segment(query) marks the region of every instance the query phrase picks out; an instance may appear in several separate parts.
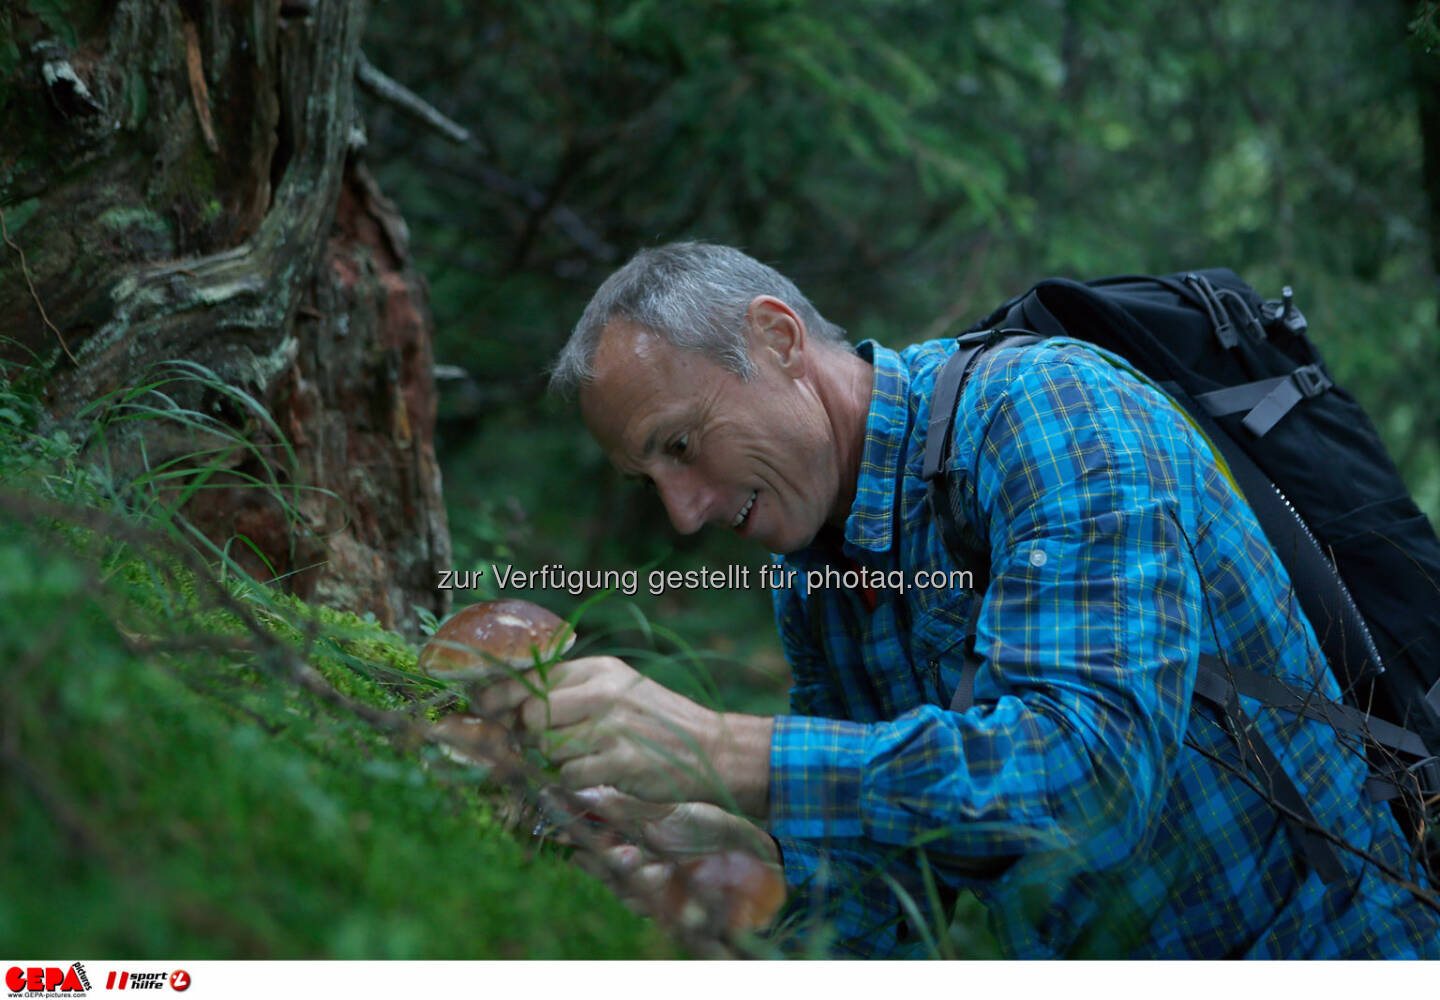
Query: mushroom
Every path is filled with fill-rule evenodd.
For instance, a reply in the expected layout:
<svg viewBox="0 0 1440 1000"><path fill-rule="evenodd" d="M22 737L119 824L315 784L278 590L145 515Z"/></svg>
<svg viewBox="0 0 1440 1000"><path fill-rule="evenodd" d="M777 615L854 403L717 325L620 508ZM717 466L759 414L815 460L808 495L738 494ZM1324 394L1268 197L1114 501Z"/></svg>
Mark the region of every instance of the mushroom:
<svg viewBox="0 0 1440 1000"><path fill-rule="evenodd" d="M575 640L575 634L566 621L543 607L524 600L507 599L481 602L462 609L444 623L422 649L418 662L419 668L440 680L461 685L468 700L474 701L480 690L491 682L530 669L539 660L543 661L568 652Z"/></svg>
<svg viewBox="0 0 1440 1000"><path fill-rule="evenodd" d="M543 607L523 600L484 601L464 608L443 623L422 650L418 659L419 668L440 680L458 685L472 705L485 685L535 666L537 656L541 661L568 651L576 639L567 622ZM520 749L510 731L499 723L468 712L455 712L438 721L433 730L434 738L448 757L464 765L499 766L512 772L520 767Z"/></svg>
<svg viewBox="0 0 1440 1000"><path fill-rule="evenodd" d="M455 762L469 766L487 767L499 764L517 766L519 758L510 733L505 727L480 716L462 712L455 712L440 719L433 727L434 738L446 756Z"/></svg>
<svg viewBox="0 0 1440 1000"><path fill-rule="evenodd" d="M482 602L466 607L445 622L423 648L418 661L419 668L440 680L459 685L472 703L488 683L531 669L535 663L564 655L576 640L566 620L529 601L511 599ZM759 931L770 924L787 897L783 877L776 867L746 851L732 850L682 861L672 872L658 901L658 916L694 929L704 924L723 932ZM436 738L450 758L469 764L519 765L518 753L511 734L500 724L462 711L447 716L435 725ZM579 822L588 830L582 842L597 850L623 843L623 838L599 817L584 811L558 790L549 788L539 801L541 813L564 836Z"/></svg>
<svg viewBox="0 0 1440 1000"><path fill-rule="evenodd" d="M663 915L676 922L692 928L708 923L714 929L730 933L755 932L768 928L785 901L786 893L783 876L777 867L746 851L730 850L684 861L666 883L661 905Z"/></svg>

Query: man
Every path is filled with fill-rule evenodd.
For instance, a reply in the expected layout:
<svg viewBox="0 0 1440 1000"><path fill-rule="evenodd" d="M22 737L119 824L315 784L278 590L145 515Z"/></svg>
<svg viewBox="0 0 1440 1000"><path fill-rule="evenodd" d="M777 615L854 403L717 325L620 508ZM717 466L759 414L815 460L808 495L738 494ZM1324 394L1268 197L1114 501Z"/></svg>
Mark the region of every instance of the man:
<svg viewBox="0 0 1440 1000"><path fill-rule="evenodd" d="M1363 795L1366 761L1325 726L1257 708L1253 715L1328 835L1342 842L1346 878L1326 884L1305 864L1273 803L1240 764L1235 738L1190 698L1201 653L1339 695L1277 558L1202 439L1156 389L1108 353L1064 339L982 355L959 401L948 473L974 531L990 542L990 581L982 596L965 590L925 504L920 468L935 377L954 343L925 343L897 353L868 341L852 351L788 279L732 248L679 243L641 253L599 288L556 366L555 384L578 391L585 423L620 471L652 481L680 533L717 525L781 553L795 584L775 591L780 632L794 675L790 714L773 719L712 712L601 656L555 667L546 706L516 683L495 690L483 708L510 711L543 738L564 779L608 817L648 821L651 837L699 850L744 846L783 866L795 912L822 914L846 954L902 955L921 947L936 897L969 888L985 902L1002 945L1014 956L1440 956L1440 917L1411 866L1393 818ZM971 632L981 661L970 711L948 710ZM940 585L845 588L834 583L845 569ZM770 837L716 805L754 817Z"/></svg>

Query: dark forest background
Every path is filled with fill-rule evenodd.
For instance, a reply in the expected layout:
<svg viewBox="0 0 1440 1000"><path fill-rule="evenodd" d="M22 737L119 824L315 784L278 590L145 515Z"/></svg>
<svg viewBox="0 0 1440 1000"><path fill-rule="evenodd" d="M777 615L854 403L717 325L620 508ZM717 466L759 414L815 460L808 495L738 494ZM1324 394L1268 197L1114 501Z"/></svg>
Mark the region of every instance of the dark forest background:
<svg viewBox="0 0 1440 1000"><path fill-rule="evenodd" d="M429 278L442 374L437 438L457 567L480 568L494 557L527 568L552 563L588 568L739 562L760 558L721 539L673 537L656 499L611 474L568 406L546 397L544 372L597 283L639 247L686 237L736 244L791 276L830 320L896 347L960 328L1039 279L1230 266L1270 298L1291 284L1337 377L1367 404L1424 510L1440 515L1440 334L1437 323L1437 59L1423 50L1435 11L1402 0L1275 5L1064 0L946 3L753 0L734 2L481 4L432 1L374 8L365 44L370 60L469 132L459 143L386 101L367 102L371 164L410 225L417 268ZM642 600L648 615L690 623L686 634L774 675L780 667L766 627L766 594Z"/></svg>
<svg viewBox="0 0 1440 1000"><path fill-rule="evenodd" d="M766 558L717 533L675 538L657 501L611 472L569 403L547 396L545 371L596 286L639 247L690 237L735 244L791 275L830 321L896 347L962 328L1039 279L1229 266L1270 298L1290 284L1336 377L1365 404L1431 521L1440 519L1440 11L1435 0L1317 0L1288 4L1112 0L532 0L528 2L283 0L0 0L0 680L0 938L13 954L283 958L654 957L704 953L717 943L636 918L511 805L536 802L544 761L521 775L446 757L432 723L463 700L416 670L417 646L452 605L500 595L488 567L615 570L758 564ZM781 711L787 680L763 589L645 594L505 590L581 617L582 648L620 652L665 681L730 710ZM975 906L963 907L934 955L993 955ZM436 590L445 569L488 572L471 592ZM799 942L809 955L826 955L824 928Z"/></svg>

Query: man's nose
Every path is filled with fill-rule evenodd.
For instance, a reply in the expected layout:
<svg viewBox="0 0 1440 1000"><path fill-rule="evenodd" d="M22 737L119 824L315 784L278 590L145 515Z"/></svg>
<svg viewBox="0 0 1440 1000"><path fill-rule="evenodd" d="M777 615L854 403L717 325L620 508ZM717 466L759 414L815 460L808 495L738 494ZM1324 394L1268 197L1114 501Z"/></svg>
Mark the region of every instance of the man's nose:
<svg viewBox="0 0 1440 1000"><path fill-rule="evenodd" d="M652 477L674 528L679 534L691 534L700 530L706 522L712 493L693 469L681 466L655 473Z"/></svg>

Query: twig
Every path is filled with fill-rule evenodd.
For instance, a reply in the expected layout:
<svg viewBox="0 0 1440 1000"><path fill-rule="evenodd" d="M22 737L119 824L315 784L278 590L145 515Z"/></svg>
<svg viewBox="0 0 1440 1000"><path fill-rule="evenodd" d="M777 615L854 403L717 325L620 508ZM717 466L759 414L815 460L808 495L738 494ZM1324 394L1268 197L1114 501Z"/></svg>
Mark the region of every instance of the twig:
<svg viewBox="0 0 1440 1000"><path fill-rule="evenodd" d="M485 163L468 161L460 166L422 152L417 154L424 165L447 171L454 176L466 181L481 184L516 200L532 211L546 204L547 198L543 192ZM574 243L591 258L602 261L612 261L617 255L616 249L597 234L574 210L563 204L550 205L547 217Z"/></svg>
<svg viewBox="0 0 1440 1000"><path fill-rule="evenodd" d="M5 244L15 251L19 257L21 270L32 298L41 316L43 323L53 333L69 360L78 367L78 362L68 347L60 331L50 319L44 308L29 272L27 262L22 249L9 235L3 210L0 210L0 236Z"/></svg>
<svg viewBox="0 0 1440 1000"><path fill-rule="evenodd" d="M408 88L388 76L374 66L363 53L358 53L356 65L357 80L365 90L373 96L403 111L424 125L438 132L455 143L466 145L476 144L474 138L469 130L455 122Z"/></svg>
<svg viewBox="0 0 1440 1000"><path fill-rule="evenodd" d="M1187 746L1242 783L1259 796L1285 821L1329 841L1335 846L1352 854L1378 869L1398 886L1410 892L1423 904L1440 914L1440 896L1408 877L1402 872L1379 858L1372 852L1356 846L1317 823L1308 820L1285 806L1248 774L1201 745L1187 735L1184 742Z"/></svg>
<svg viewBox="0 0 1440 1000"><path fill-rule="evenodd" d="M1302 828L1363 859L1436 912L1440 912L1440 894L1426 888L1377 856L1374 852L1355 846L1327 829L1289 809L1275 797L1274 787L1265 787L1251 777L1244 765L1237 767L1199 744L1186 732L1184 744L1244 784L1263 799L1290 826ZM1253 727L1242 728L1220 721L1211 721L1231 736L1231 746L1243 762L1252 751L1250 743ZM1205 623L1218 650L1225 648L1211 607L1208 601L1202 603L1205 610ZM1185 542L1186 550L1198 574L1200 563L1194 544L1183 527L1172 515L1172 523ZM1339 746L1355 754L1362 760L1367 759L1363 750L1346 746L1343 733L1332 726ZM1316 672L1306 697L1325 697L1318 690L1324 673ZM1419 866L1428 878L1434 878L1424 858L1425 847L1421 842ZM1293 725L1298 726L1306 720L1298 711Z"/></svg>
<svg viewBox="0 0 1440 1000"><path fill-rule="evenodd" d="M599 236L574 210L562 204L551 204L552 199L532 186L509 176L497 169L484 163L468 163L471 172L458 172L467 179L477 181L520 202L533 212L541 209L569 239L588 255L597 260L610 261L618 255L616 249ZM484 155L490 152L473 131L457 123L415 93L374 66L361 52L357 59L356 77L362 88L372 96L397 108L422 125L438 133L450 141Z"/></svg>

